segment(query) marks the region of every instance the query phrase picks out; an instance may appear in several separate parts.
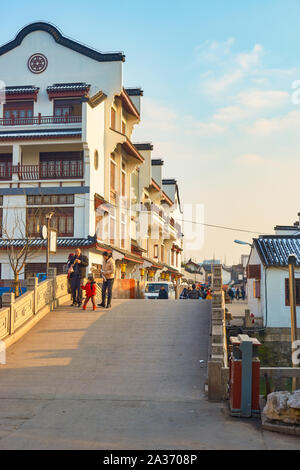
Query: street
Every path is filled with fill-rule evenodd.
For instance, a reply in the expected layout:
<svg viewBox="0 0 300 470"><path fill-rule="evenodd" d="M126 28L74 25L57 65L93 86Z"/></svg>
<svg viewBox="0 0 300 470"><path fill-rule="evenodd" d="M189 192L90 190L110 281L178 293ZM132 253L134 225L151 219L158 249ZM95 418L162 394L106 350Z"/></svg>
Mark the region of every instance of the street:
<svg viewBox="0 0 300 470"><path fill-rule="evenodd" d="M0 449L207 449L300 449L300 439L260 430L258 420L243 420L229 417L227 404L208 402L204 392L204 383L206 376L210 301L138 300L115 300L111 310L83 311L74 307L62 307L48 314L26 335L7 350L7 364L0 366L1 389L0 434Z"/></svg>

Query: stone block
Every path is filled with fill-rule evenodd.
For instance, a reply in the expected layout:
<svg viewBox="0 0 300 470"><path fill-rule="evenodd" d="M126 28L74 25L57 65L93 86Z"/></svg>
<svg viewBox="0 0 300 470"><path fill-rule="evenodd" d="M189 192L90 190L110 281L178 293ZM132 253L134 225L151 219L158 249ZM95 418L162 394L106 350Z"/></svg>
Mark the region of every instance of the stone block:
<svg viewBox="0 0 300 470"><path fill-rule="evenodd" d="M212 354L217 355L222 355L223 353L223 343L212 343L211 348Z"/></svg>
<svg viewBox="0 0 300 470"><path fill-rule="evenodd" d="M222 266L220 265L213 265L212 268L212 272L213 276L220 277L222 276Z"/></svg>
<svg viewBox="0 0 300 470"><path fill-rule="evenodd" d="M300 390L296 390L295 392L291 392L284 391L274 392L270 393L267 397L267 401L266 405L263 410L263 416L265 420L280 422L288 424L300 425Z"/></svg>
<svg viewBox="0 0 300 470"><path fill-rule="evenodd" d="M223 297L222 293L213 293L212 298L212 307L215 308L221 308L223 305Z"/></svg>
<svg viewBox="0 0 300 470"><path fill-rule="evenodd" d="M212 308L212 319L216 319L223 320L225 317L225 309L223 308Z"/></svg>

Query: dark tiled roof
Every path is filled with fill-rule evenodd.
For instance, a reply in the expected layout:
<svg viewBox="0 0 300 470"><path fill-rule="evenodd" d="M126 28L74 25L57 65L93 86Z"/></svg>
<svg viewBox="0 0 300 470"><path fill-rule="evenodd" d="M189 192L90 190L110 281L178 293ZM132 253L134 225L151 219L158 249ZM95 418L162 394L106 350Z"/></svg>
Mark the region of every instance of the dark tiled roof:
<svg viewBox="0 0 300 470"><path fill-rule="evenodd" d="M0 132L0 140L14 140L33 139L37 139L63 137L81 137L81 129L75 129L41 130L38 131L34 130L14 131Z"/></svg>
<svg viewBox="0 0 300 470"><path fill-rule="evenodd" d="M265 266L272 266L276 267L288 265L288 258L290 254L295 254L297 258L297 266L300 266L300 236L293 236L289 235L285 236L273 235L268 236L266 235L253 240L255 246L260 256L262 261Z"/></svg>
<svg viewBox="0 0 300 470"><path fill-rule="evenodd" d="M150 143L134 143L135 147L139 150L150 150L152 151L153 149L153 145Z"/></svg>
<svg viewBox="0 0 300 470"><path fill-rule="evenodd" d="M67 91L82 91L87 90L92 86L86 83L80 82L78 83L57 83L47 87L47 92L52 91L62 92Z"/></svg>
<svg viewBox="0 0 300 470"><path fill-rule="evenodd" d="M164 163L165 162L161 159L152 159L151 161L151 165L154 166L162 166Z"/></svg>
<svg viewBox="0 0 300 470"><path fill-rule="evenodd" d="M39 87L38 87L31 85L27 85L23 86L9 86L5 87L5 91L7 95L20 94L22 94L35 93L39 91Z"/></svg>
<svg viewBox="0 0 300 470"><path fill-rule="evenodd" d="M96 244L95 237L89 237L87 238L57 238L57 248L78 247L87 247L92 246ZM0 248L7 248L11 246L16 247L23 247L27 243L27 239L13 239L9 240L0 238ZM46 247L46 240L39 238L30 240L30 247Z"/></svg>
<svg viewBox="0 0 300 470"><path fill-rule="evenodd" d="M162 182L163 185L169 185L167 184L173 185L177 183L178 182L174 179L163 179Z"/></svg>
<svg viewBox="0 0 300 470"><path fill-rule="evenodd" d="M125 90L129 96L143 96L143 90L140 88L125 88Z"/></svg>
<svg viewBox="0 0 300 470"><path fill-rule="evenodd" d="M91 58L95 60L100 62L119 61L125 61L125 57L123 53L119 52L106 53L102 53L88 47L75 41L63 36L59 30L54 26L48 23L44 22L36 22L28 25L23 28L17 35L15 39L4 45L0 48L0 56L19 46L27 35L35 31L44 31L50 34L57 43L72 50Z"/></svg>

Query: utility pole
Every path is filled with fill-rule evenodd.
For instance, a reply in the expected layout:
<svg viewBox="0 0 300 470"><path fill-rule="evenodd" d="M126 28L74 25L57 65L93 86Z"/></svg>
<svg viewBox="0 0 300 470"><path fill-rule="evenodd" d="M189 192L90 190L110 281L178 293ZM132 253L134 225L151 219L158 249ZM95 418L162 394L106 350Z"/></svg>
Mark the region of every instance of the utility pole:
<svg viewBox="0 0 300 470"><path fill-rule="evenodd" d="M291 315L291 338L292 360L292 366L297 368L297 364L293 362L294 354L293 354L296 348L297 334L297 328L296 305L296 296L295 273L295 269L297 258L295 254L290 254L288 258L289 282L289 295ZM294 392L297 388L297 378L293 376L292 383L292 389Z"/></svg>

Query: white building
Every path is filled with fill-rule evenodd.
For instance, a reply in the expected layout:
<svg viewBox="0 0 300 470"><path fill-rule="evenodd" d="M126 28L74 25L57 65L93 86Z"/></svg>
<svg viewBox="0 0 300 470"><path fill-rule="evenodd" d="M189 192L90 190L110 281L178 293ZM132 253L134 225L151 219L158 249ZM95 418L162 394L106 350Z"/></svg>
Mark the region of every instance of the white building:
<svg viewBox="0 0 300 470"><path fill-rule="evenodd" d="M292 234L291 229L288 235L265 235L253 240L253 245L250 255L247 270L248 305L250 310L256 317L261 318L265 327L291 327L288 280L288 256L291 254L296 254L298 261L295 271L296 281L297 321L300 326L300 236Z"/></svg>
<svg viewBox="0 0 300 470"><path fill-rule="evenodd" d="M58 252L51 257L51 264L61 273L69 253L80 246L89 259L89 270L99 271L103 251L110 251L117 262L117 277L121 277L121 264L136 264L129 271L129 276L145 263L141 251L133 249L135 242L133 221L134 215L131 211L132 181L142 168L150 164L130 139L134 128L140 121L141 98L144 92L138 88L123 88L123 66L125 59L123 53L101 53L65 37L53 26L47 23L39 22L28 25L19 32L14 40L0 47L0 78L3 84L0 94L0 156L0 210L2 234L0 241L0 273L2 279L13 278L6 251L8 241L3 234L6 228L10 233L11 242L19 246L26 234L13 230L17 218L25 222L27 234L36 238L36 246L45 247L45 242L40 237L40 228L45 222L45 215L52 210L56 211L51 223L58 231ZM26 265L24 276L45 270L45 250L37 249L35 254Z"/></svg>

